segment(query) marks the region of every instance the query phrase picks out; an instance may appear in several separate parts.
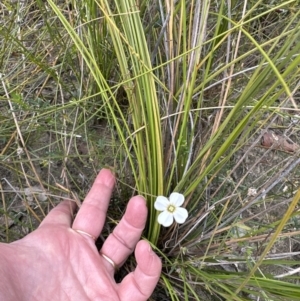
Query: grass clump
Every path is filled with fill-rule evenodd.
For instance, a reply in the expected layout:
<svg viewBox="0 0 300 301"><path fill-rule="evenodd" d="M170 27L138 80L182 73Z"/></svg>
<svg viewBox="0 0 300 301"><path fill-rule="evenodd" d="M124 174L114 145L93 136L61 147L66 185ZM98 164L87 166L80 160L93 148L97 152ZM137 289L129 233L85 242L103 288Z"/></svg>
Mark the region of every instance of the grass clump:
<svg viewBox="0 0 300 301"><path fill-rule="evenodd" d="M10 240L23 233L22 228L33 229L54 202L68 192L77 199L83 197L97 169L106 164L117 173L118 187L113 204L122 210L125 206L124 198L138 193L147 196L149 218L145 235L163 258L164 270L154 298L162 298L160 293L170 300L300 300L297 269L298 260L299 220L297 206L299 199L298 145L297 141L299 125L298 107L299 71L299 4L295 1L263 1L233 2L195 1L158 2L143 1L138 4L132 0L64 2L50 0L21 3L15 7L3 4L3 24L0 34L5 49L1 53L1 169L6 180L1 184L5 239ZM161 229L153 204L158 195L168 196L174 191L184 194L189 217L185 224ZM38 191L32 201L19 202L27 185L50 192L46 202L38 199ZM109 215L116 219L120 210L112 207Z"/></svg>

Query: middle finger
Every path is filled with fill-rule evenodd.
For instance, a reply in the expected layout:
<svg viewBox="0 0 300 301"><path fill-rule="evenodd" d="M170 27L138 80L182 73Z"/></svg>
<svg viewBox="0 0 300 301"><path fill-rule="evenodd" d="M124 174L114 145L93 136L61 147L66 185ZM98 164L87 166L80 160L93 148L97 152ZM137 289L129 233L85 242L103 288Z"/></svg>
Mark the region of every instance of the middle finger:
<svg viewBox="0 0 300 301"><path fill-rule="evenodd" d="M147 209L146 202L144 198L140 196L137 196L132 198L129 202L125 213L123 217L112 233L108 237L104 243L100 252L106 256L107 256L119 267L125 262L127 258L133 251L137 243L140 239L142 233L147 219ZM104 261L109 270L113 271L112 265L105 260Z"/></svg>

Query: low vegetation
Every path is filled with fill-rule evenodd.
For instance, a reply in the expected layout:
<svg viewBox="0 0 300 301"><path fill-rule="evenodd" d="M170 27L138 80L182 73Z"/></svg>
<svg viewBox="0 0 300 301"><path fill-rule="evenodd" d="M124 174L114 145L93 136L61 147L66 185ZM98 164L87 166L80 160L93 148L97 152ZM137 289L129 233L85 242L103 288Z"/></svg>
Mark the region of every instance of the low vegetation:
<svg viewBox="0 0 300 301"><path fill-rule="evenodd" d="M147 228L144 234L163 261L163 274L151 300L300 300L299 271L300 238L298 202L300 198L299 185L299 125L300 41L299 2L295 0L283 1L160 1L134 0L30 1L2 1L0 5L0 175L0 239L9 242L20 238L36 228L48 211L65 197L78 201L83 199L99 169L106 166L116 173L117 185L109 210L105 237L118 221L130 196L141 194L147 198L149 213ZM165 228L156 222L160 212L153 207L157 196L169 197L175 191L185 196L184 206L189 214L186 222ZM123 272L133 265L130 259Z"/></svg>

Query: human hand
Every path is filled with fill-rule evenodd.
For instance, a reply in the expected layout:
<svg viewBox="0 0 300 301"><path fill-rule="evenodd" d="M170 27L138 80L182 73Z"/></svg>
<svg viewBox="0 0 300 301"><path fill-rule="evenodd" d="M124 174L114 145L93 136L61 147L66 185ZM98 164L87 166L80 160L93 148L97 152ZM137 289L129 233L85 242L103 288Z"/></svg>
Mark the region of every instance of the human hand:
<svg viewBox="0 0 300 301"><path fill-rule="evenodd" d="M144 199L139 196L133 197L129 202L124 216L114 230L105 241L100 252L105 256L100 255L95 245L94 239L100 235L105 221L108 205L115 181L114 177L109 170L101 170L72 223L72 215L76 205L70 201L63 201L46 216L39 228L22 239L10 244L0 244L0 272L1 278L7 280L0 283L0 300L40 300L57 300L130 301L140 301L147 300L152 293L160 276L161 268L161 261L146 241L139 241L147 219L147 207ZM125 277L121 283L117 284L114 279L114 267L105 257L109 258L120 268L135 248L136 269Z"/></svg>

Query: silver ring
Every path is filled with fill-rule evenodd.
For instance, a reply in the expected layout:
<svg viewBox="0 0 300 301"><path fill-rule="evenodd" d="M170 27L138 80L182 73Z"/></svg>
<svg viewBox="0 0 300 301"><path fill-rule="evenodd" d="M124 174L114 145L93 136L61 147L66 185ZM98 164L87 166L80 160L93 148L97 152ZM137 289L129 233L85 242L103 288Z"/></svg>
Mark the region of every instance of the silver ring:
<svg viewBox="0 0 300 301"><path fill-rule="evenodd" d="M100 255L108 262L112 265L116 273L117 270L118 272L118 267L113 260L101 252L100 251Z"/></svg>
<svg viewBox="0 0 300 301"><path fill-rule="evenodd" d="M73 229L75 231L80 234L87 236L91 238L95 241L97 240L96 237L95 237L92 235L86 232L81 230Z"/></svg>

